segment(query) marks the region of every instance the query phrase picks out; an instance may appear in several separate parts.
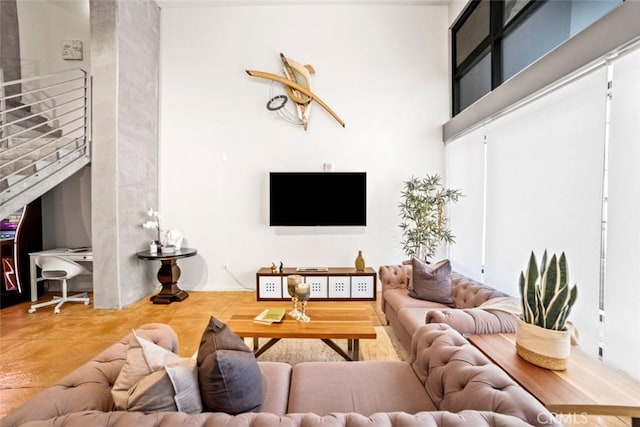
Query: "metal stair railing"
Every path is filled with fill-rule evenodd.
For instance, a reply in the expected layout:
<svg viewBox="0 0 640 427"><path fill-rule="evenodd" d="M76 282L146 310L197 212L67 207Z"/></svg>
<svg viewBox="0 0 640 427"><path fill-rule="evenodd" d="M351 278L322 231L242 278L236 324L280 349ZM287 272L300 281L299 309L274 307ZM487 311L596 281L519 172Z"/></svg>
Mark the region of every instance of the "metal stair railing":
<svg viewBox="0 0 640 427"><path fill-rule="evenodd" d="M4 82L0 71L0 218L4 218L12 212L43 194L90 162L90 78L84 70L72 69L46 75ZM11 85L13 90L6 91Z"/></svg>

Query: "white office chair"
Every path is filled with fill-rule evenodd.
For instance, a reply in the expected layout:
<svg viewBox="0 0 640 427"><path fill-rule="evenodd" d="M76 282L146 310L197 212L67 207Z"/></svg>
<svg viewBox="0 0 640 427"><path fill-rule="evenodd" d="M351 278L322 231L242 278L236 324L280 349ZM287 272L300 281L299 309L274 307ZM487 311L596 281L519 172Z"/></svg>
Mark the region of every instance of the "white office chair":
<svg viewBox="0 0 640 427"><path fill-rule="evenodd" d="M40 256L35 258L35 264L42 269L41 275L43 279L61 281L62 293L62 297L55 296L52 300L45 302L31 305L28 312L33 313L39 308L55 304L54 313L58 314L62 305L66 302L82 302L88 306L90 302L87 292L70 296L67 295L67 280L72 278L80 274L91 274L88 270L80 264L63 257L53 256Z"/></svg>

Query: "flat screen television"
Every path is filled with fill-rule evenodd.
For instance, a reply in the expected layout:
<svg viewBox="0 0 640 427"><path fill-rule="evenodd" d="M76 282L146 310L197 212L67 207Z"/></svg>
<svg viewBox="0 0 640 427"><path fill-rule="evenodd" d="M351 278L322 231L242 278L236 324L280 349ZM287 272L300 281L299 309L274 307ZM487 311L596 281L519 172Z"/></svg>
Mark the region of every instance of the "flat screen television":
<svg viewBox="0 0 640 427"><path fill-rule="evenodd" d="M269 226L366 226L366 172L270 172L269 190Z"/></svg>

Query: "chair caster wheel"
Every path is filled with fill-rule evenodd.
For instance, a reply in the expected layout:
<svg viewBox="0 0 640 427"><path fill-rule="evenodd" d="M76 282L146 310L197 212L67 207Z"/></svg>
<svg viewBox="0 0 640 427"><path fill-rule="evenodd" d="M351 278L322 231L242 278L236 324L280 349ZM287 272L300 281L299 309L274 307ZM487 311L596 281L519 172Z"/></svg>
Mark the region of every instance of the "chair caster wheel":
<svg viewBox="0 0 640 427"><path fill-rule="evenodd" d="M36 309L32 308L29 308L28 311L28 313L35 313Z"/></svg>
<svg viewBox="0 0 640 427"><path fill-rule="evenodd" d="M84 304L85 305L89 305L89 301L85 301Z"/></svg>
<svg viewBox="0 0 640 427"><path fill-rule="evenodd" d="M60 313L60 309L54 309L54 314L59 314Z"/></svg>

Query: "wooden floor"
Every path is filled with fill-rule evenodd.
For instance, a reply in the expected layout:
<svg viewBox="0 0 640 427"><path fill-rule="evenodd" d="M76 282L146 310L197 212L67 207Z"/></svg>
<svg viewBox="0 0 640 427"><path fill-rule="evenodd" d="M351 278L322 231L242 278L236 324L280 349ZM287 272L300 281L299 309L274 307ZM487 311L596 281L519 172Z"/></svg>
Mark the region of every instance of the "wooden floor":
<svg viewBox="0 0 640 427"><path fill-rule="evenodd" d="M237 307L255 300L255 293L246 291L228 292L204 292L190 291L190 297L183 302L166 305L153 305L145 298L123 309L115 310L98 310L80 303L68 303L63 306L60 314L54 315L52 307L43 307L32 314L26 313L30 303L23 303L0 310L0 418L41 390L52 385L58 380L134 329L146 323L160 322L170 325L176 332L179 338L179 355L190 356L197 350L203 329L212 314L224 322L234 313ZM611 417L577 417L576 422L566 424L591 427L602 426L622 427L631 425L630 420ZM380 312L379 300L372 303L372 317L378 325L384 324L384 316ZM50 299L51 293L42 297L42 301Z"/></svg>

